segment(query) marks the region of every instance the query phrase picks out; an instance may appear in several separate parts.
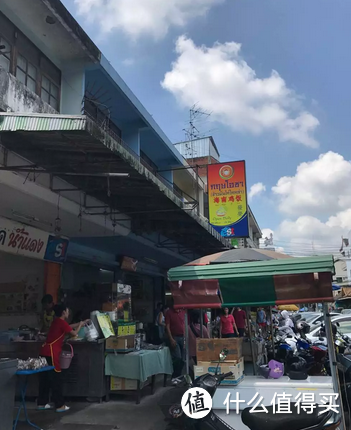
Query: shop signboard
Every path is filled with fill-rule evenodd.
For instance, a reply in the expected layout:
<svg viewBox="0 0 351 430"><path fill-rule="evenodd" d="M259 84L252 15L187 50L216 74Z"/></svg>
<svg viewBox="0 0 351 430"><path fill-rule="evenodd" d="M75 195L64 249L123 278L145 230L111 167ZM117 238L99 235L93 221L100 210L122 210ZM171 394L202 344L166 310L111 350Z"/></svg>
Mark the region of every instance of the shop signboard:
<svg viewBox="0 0 351 430"><path fill-rule="evenodd" d="M0 251L17 255L60 263L63 263L66 259L69 240L65 238L57 238L44 231L0 217Z"/></svg>
<svg viewBox="0 0 351 430"><path fill-rule="evenodd" d="M209 209L209 220L214 229L220 233L223 237L232 238L242 238L249 237L248 215L246 178L245 161L238 161L236 162L220 163L208 165L208 187Z"/></svg>

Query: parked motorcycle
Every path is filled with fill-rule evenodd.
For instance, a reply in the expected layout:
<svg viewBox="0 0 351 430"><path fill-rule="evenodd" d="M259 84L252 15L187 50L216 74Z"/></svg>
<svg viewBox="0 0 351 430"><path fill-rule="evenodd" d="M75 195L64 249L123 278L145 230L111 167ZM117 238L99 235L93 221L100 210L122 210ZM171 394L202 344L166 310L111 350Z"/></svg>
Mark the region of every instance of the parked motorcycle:
<svg viewBox="0 0 351 430"><path fill-rule="evenodd" d="M208 373L199 377L193 382L189 375L185 375L181 383L177 386L169 390L163 397L159 405L166 419L171 427L187 430L234 430L212 410L204 417L200 419L194 419L187 416L182 410L181 401L183 395L188 389L196 387L206 390L213 398L218 387L224 379L232 376L232 371L226 374L214 375ZM317 407L312 414L307 414L305 411L297 409L296 405L292 404L291 409L292 413L284 414L274 414L274 406L267 407L268 413L258 414L251 413L251 408L247 408L243 410L241 415L242 421L250 430L280 430L285 427L297 430L322 430L328 423L328 430L334 430L339 424L339 422L329 424L333 417L333 411L320 415ZM222 350L218 364L226 358L227 352Z"/></svg>

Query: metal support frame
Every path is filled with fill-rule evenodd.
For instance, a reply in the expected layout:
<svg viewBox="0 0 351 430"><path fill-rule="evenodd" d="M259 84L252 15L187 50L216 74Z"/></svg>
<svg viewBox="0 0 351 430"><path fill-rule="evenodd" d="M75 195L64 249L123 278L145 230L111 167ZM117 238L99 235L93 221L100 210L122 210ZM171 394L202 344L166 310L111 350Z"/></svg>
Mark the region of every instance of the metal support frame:
<svg viewBox="0 0 351 430"><path fill-rule="evenodd" d="M203 338L203 310L201 307L200 312L200 337Z"/></svg>
<svg viewBox="0 0 351 430"><path fill-rule="evenodd" d="M343 408L341 396L341 392L339 380L338 375L336 355L333 336L332 331L332 325L329 312L327 303L323 303L323 314L325 325L328 350L331 372L333 383L333 387L334 393L339 394L337 402L339 409L340 413L338 414L341 421L339 426L340 430L345 430L346 428Z"/></svg>
<svg viewBox="0 0 351 430"><path fill-rule="evenodd" d="M33 173L48 174L54 176L62 176L95 177L104 177L109 178L114 177L127 178L131 175L128 173L100 172L99 173L83 172L55 172L47 170L33 166L34 167L28 166L0 166L0 171L11 171L19 173Z"/></svg>
<svg viewBox="0 0 351 430"><path fill-rule="evenodd" d="M186 375L190 374L189 373L189 335L188 328L189 330L188 315L188 310L185 310L185 348L186 358L185 356L186 364Z"/></svg>
<svg viewBox="0 0 351 430"><path fill-rule="evenodd" d="M273 356L275 359L275 353L274 336L273 332L274 328L273 321L272 315L273 317L272 310L272 306L269 307L270 313L270 317L271 333L271 338L272 344Z"/></svg>
<svg viewBox="0 0 351 430"><path fill-rule="evenodd" d="M248 324L248 328L250 341L251 354L253 362L253 370L255 377L256 375L256 358L254 353L253 342L251 325L250 314L251 308L247 307L246 310L246 316Z"/></svg>

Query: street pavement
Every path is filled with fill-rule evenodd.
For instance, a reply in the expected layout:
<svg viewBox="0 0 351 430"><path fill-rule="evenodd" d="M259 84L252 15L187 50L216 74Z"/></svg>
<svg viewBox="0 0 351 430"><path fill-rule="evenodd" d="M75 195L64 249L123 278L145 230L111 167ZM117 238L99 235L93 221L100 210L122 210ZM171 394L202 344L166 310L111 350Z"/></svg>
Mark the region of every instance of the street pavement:
<svg viewBox="0 0 351 430"><path fill-rule="evenodd" d="M166 425L162 413L158 406L158 401L169 388L158 388L154 395L149 395L147 391L141 400L140 404L136 406L134 397L120 396L112 396L110 401L101 404L97 403L89 403L67 402L71 409L68 413L59 414L54 411L37 412L35 403L28 403L28 411L30 420L44 430L133 430L137 429L150 430L166 430ZM27 430L31 428L24 424L20 423L16 430Z"/></svg>

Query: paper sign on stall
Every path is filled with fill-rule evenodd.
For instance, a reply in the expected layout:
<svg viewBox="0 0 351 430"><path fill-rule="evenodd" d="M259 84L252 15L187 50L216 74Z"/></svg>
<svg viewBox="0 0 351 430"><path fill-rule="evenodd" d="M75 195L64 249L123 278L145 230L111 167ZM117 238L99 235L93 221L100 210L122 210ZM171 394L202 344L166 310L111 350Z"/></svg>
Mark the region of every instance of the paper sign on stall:
<svg viewBox="0 0 351 430"><path fill-rule="evenodd" d="M115 336L115 334L111 321L110 317L108 315L100 313L97 317L98 322L105 339L106 339L112 336Z"/></svg>

